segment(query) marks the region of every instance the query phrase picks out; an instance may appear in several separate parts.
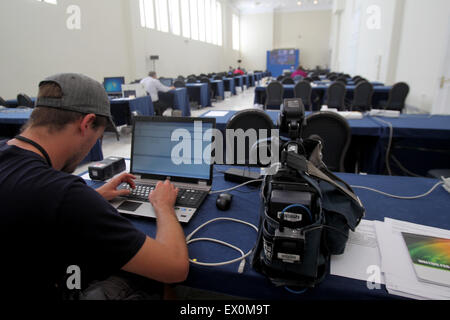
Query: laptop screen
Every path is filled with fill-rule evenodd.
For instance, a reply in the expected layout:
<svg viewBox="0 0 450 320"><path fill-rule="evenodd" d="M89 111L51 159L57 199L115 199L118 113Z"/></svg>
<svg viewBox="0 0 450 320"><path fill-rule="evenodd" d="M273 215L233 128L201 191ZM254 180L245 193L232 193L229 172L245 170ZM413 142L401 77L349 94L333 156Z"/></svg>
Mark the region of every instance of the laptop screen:
<svg viewBox="0 0 450 320"><path fill-rule="evenodd" d="M176 118L154 117L134 117L134 124L131 161L131 173L148 176L153 179L164 179L169 176L175 181L190 181L207 180L211 181L212 171L212 159L211 154L212 130L215 126L215 121L209 121L212 119L194 118Z"/></svg>

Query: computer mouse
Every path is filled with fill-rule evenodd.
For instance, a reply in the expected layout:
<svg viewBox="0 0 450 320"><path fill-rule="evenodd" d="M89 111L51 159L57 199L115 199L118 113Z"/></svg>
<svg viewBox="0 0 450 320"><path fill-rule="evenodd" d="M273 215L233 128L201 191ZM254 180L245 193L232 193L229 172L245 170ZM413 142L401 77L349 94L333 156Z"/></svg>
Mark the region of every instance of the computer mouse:
<svg viewBox="0 0 450 320"><path fill-rule="evenodd" d="M219 210L225 211L229 209L230 208L233 196L233 195L225 193L223 193L218 196L216 201L216 205Z"/></svg>

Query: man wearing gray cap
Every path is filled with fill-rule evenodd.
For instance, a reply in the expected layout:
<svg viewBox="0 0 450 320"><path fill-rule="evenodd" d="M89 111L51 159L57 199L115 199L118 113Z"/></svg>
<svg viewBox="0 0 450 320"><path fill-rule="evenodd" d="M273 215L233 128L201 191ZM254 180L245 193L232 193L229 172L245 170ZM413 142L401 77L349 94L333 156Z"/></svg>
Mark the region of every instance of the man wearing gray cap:
<svg viewBox="0 0 450 320"><path fill-rule="evenodd" d="M40 83L36 107L20 135L11 140L0 142L0 194L1 200L0 249L2 253L2 262L0 266L0 283L8 298L33 299L60 298L64 294L75 288L80 298L113 299L127 298L124 293L133 295L133 286L126 284L127 290L123 290L124 279L116 276L135 274L149 279L146 284L161 289L161 283L175 283L186 280L189 267L188 254L183 231L174 213L174 205L178 190L169 182L159 183L149 197L157 215L157 233L154 239L147 236L137 229L107 202L130 191L116 189L119 184L126 181L134 188L134 176L127 173L121 174L97 190L88 187L81 178L71 174L104 132L107 126L115 128L111 118L109 100L101 83L80 74L59 74L48 78ZM79 270L80 282L72 277L72 270ZM98 281L93 291L88 288L93 281ZM142 285L146 279L140 278Z"/></svg>

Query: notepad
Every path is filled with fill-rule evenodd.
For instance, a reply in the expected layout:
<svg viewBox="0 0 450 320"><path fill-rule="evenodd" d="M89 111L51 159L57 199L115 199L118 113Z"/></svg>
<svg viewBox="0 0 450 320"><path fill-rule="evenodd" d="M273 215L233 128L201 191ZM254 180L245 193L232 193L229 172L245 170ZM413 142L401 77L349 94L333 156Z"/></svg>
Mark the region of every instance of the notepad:
<svg viewBox="0 0 450 320"><path fill-rule="evenodd" d="M450 239L439 238L402 232L402 236L408 249L409 254L415 270L417 277L420 281L432 283L440 285L450 286Z"/></svg>

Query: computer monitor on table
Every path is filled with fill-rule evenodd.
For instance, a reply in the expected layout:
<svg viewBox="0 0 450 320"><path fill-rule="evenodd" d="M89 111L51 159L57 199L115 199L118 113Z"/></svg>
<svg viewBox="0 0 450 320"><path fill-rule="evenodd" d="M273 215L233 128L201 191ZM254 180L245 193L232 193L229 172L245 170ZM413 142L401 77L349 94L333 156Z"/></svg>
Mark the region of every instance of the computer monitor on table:
<svg viewBox="0 0 450 320"><path fill-rule="evenodd" d="M122 85L125 84L125 78L123 77L105 77L104 80L104 87L108 95L113 96L121 96L122 94Z"/></svg>
<svg viewBox="0 0 450 320"><path fill-rule="evenodd" d="M171 87L173 83L173 79L167 78L160 78L159 81L164 85L168 87Z"/></svg>

